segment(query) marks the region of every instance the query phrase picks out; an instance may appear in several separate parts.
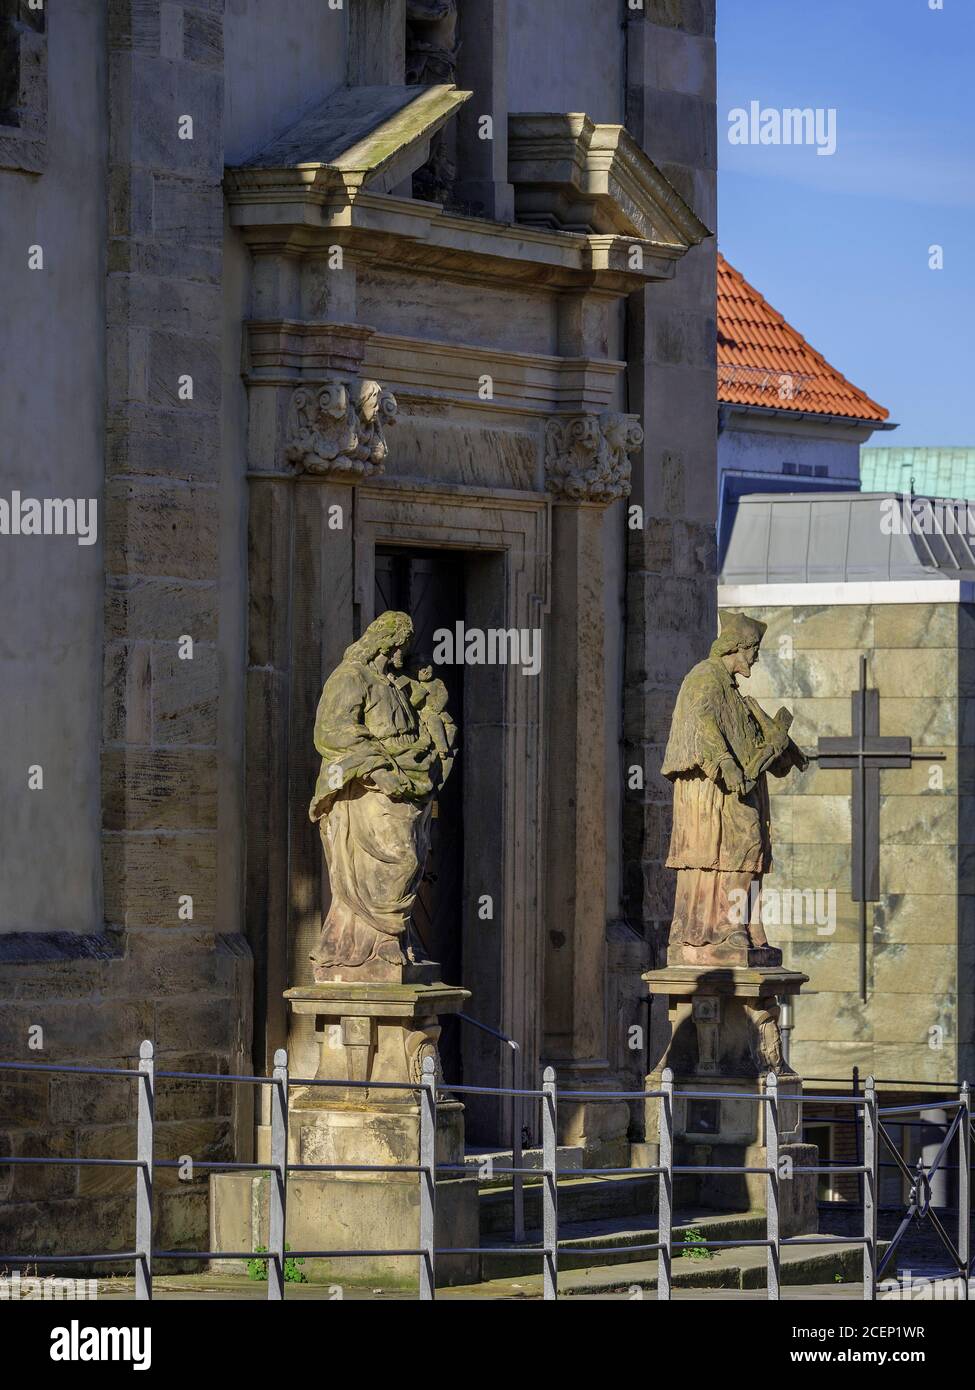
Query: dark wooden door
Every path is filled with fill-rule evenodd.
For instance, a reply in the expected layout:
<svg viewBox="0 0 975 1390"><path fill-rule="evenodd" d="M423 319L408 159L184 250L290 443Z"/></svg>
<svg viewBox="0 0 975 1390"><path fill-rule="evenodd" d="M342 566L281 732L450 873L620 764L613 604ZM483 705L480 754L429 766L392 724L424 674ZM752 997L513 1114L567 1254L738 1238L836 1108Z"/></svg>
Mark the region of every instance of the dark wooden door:
<svg viewBox="0 0 975 1390"><path fill-rule="evenodd" d="M436 672L449 691L448 708L458 727L459 756L433 807L430 850L425 873L414 910L413 924L429 957L441 963L444 982L463 984L462 937L463 845L463 665L437 665ZM417 551L391 547L377 550L375 563L376 585L376 614L391 609L409 613L415 627L413 654L431 656L435 647L434 632L440 628L451 628L464 617L464 557L451 552ZM445 1017L440 1047L446 1080L461 1083L458 1023Z"/></svg>

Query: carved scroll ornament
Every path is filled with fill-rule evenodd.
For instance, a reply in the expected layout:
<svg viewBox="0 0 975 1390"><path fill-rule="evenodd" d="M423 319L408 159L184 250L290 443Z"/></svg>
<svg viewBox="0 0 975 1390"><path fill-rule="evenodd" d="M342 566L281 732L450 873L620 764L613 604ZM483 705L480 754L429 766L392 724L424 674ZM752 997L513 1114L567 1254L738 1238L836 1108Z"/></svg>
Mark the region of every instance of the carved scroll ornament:
<svg viewBox="0 0 975 1390"><path fill-rule="evenodd" d="M546 488L564 499L607 503L629 495L631 474L629 456L643 441L643 431L634 416L621 413L605 412L599 415L583 415L568 419L556 418L549 421L546 428L545 445Z"/></svg>
<svg viewBox="0 0 975 1390"><path fill-rule="evenodd" d="M302 386L295 390L289 405L285 457L298 471L324 475L338 474L367 477L383 473L388 450L384 430L395 422L398 407L394 395L372 379L353 384L334 377L320 386Z"/></svg>

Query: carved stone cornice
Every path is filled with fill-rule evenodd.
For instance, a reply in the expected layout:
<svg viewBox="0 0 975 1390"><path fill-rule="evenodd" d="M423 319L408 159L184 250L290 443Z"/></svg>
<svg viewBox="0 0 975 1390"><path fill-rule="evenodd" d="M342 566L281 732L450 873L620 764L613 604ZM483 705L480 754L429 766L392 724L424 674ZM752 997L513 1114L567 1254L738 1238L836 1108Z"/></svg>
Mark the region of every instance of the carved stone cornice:
<svg viewBox="0 0 975 1390"><path fill-rule="evenodd" d="M622 125L596 123L583 113L510 113L508 120L508 174L514 188L517 222L584 233L589 232L631 236L644 242L645 254L665 250L676 257L712 234Z"/></svg>
<svg viewBox="0 0 975 1390"><path fill-rule="evenodd" d="M246 338L245 379L250 383L274 379L301 378L323 380L333 376L359 377L367 344L375 331L368 325L289 319L252 319L245 322Z"/></svg>
<svg viewBox="0 0 975 1390"><path fill-rule="evenodd" d="M349 260L395 270L446 275L471 283L491 282L517 288L536 283L546 289L595 289L622 296L644 287L648 281L672 279L681 249L644 243L641 262L631 257L633 238L609 233L581 235L544 227L496 223L451 212L438 205L359 190L354 198L346 191L322 187L288 170L228 170L225 186L232 224L240 229L253 254L295 257L331 254L338 245Z"/></svg>
<svg viewBox="0 0 975 1390"><path fill-rule="evenodd" d="M346 482L382 474L388 450L384 430L394 424L398 408L395 396L372 379L350 382L336 377L319 384L304 384L294 391L290 401L284 455L297 472L342 477Z"/></svg>
<svg viewBox="0 0 975 1390"><path fill-rule="evenodd" d="M547 422L545 436L545 462L546 488L561 500L608 503L629 495L631 475L629 456L643 442L643 431L635 415L615 412L604 412L598 415L581 415L573 417L557 417Z"/></svg>

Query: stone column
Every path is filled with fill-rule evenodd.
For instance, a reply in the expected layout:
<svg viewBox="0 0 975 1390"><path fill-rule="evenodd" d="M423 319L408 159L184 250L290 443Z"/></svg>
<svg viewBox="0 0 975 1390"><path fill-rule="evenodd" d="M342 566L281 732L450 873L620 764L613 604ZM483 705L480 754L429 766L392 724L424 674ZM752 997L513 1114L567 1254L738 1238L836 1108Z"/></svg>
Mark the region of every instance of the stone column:
<svg viewBox="0 0 975 1390"><path fill-rule="evenodd" d="M640 444L643 434L633 415L608 413L551 419L547 425L545 447L546 485L553 494L552 592L555 597L546 659L548 744L544 1038L545 1061L556 1065L563 1083L578 1089L610 1082L606 1021L606 974L607 966L605 718L606 700L604 650L605 600L603 574L608 505L629 493L629 453ZM560 1106L562 1142L584 1144L588 1151L621 1156L628 1118L627 1105Z"/></svg>

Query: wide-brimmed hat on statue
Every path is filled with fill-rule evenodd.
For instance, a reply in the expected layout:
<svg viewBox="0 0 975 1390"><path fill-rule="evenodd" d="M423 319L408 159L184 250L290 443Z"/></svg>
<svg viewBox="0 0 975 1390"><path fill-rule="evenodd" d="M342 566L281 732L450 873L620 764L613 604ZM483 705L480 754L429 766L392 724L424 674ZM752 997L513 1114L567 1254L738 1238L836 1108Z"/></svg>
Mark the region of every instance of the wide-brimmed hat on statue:
<svg viewBox="0 0 975 1390"><path fill-rule="evenodd" d="M710 652L712 656L722 656L755 645L759 645L767 629L767 624L739 612L721 611L719 615L720 629L719 635L711 645Z"/></svg>

